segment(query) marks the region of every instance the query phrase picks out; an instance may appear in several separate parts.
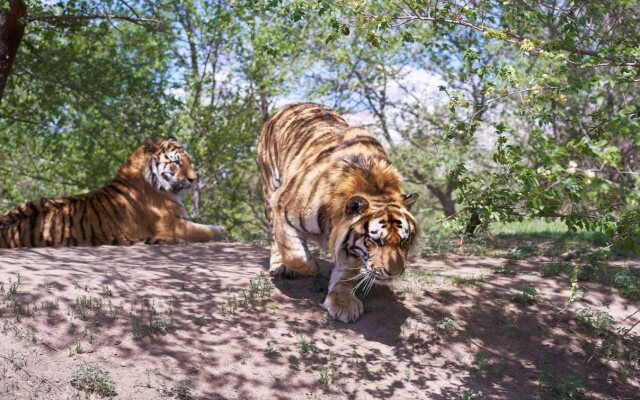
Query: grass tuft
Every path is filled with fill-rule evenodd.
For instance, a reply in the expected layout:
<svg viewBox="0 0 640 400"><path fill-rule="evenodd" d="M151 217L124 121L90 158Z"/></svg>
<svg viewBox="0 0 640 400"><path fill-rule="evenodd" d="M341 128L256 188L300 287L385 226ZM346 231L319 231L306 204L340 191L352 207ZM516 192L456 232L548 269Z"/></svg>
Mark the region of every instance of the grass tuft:
<svg viewBox="0 0 640 400"><path fill-rule="evenodd" d="M527 306L534 304L538 301L539 295L537 291L534 287L530 286L523 286L520 292L512 296L511 300L516 303Z"/></svg>
<svg viewBox="0 0 640 400"><path fill-rule="evenodd" d="M638 276L634 275L632 271L628 269L618 272L615 276L614 280L614 284L619 290L621 295L627 298L634 300L640 298L640 279Z"/></svg>
<svg viewBox="0 0 640 400"><path fill-rule="evenodd" d="M614 323L613 317L608 313L604 311L589 309L591 308L583 308L576 311L576 319L582 323L582 324L590 329L598 336L604 336Z"/></svg>
<svg viewBox="0 0 640 400"><path fill-rule="evenodd" d="M74 370L71 376L71 385L78 390L88 393L93 393L98 395L101 397L112 397L117 395L114 383L108 371L102 366L96 364L94 365L82 365Z"/></svg>
<svg viewBox="0 0 640 400"><path fill-rule="evenodd" d="M303 335L298 335L299 341L300 341L299 346L299 350L300 354L319 353L320 349L316 346L315 341Z"/></svg>
<svg viewBox="0 0 640 400"><path fill-rule="evenodd" d="M191 382L187 380L179 380L174 382L171 389L172 394L179 399L189 399L193 398L193 386Z"/></svg>

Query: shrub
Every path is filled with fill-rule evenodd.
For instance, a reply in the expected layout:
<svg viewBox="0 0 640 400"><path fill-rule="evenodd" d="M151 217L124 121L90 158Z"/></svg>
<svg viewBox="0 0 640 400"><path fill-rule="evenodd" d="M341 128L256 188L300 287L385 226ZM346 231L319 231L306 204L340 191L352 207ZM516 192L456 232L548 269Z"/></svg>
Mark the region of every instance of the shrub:
<svg viewBox="0 0 640 400"><path fill-rule="evenodd" d="M617 273L614 279L614 284L619 290L622 296L632 299L636 299L640 298L640 279L627 269Z"/></svg>
<svg viewBox="0 0 640 400"><path fill-rule="evenodd" d="M511 300L519 304L524 305L531 305L537 302L539 296L536 289L531 286L523 286L520 293L518 293L512 296Z"/></svg>
<svg viewBox="0 0 640 400"><path fill-rule="evenodd" d="M112 397L116 395L115 385L108 371L103 367L99 365L83 365L74 370L71 376L71 385L78 390L90 393L94 393L102 397Z"/></svg>
<svg viewBox="0 0 640 400"><path fill-rule="evenodd" d="M599 336L604 335L613 324L614 320L611 315L604 311L589 309L591 308L583 308L576 311L576 318L582 323L586 326L590 328Z"/></svg>

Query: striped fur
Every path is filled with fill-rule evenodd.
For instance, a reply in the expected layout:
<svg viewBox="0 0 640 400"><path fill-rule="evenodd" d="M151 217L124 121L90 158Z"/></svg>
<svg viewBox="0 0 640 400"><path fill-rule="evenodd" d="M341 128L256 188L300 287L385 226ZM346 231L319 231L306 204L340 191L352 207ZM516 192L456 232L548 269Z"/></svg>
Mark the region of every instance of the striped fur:
<svg viewBox="0 0 640 400"><path fill-rule="evenodd" d="M403 273L408 252L418 233L418 226L410 211L410 206L417 200L417 195L404 195L402 179L396 169L391 165L383 148L373 135L361 128L351 127L334 110L311 102L285 107L269 119L263 127L258 148L258 160L261 168L266 215L272 232L270 271L273 275L294 272L311 276L318 272L317 262L309 251L306 241L313 240L332 253L333 268L329 290L324 306L332 316L346 322L357 319L363 310L362 303L352 294L358 286L367 290L376 282L388 282Z"/></svg>
<svg viewBox="0 0 640 400"><path fill-rule="evenodd" d="M124 245L142 242L151 243L176 243L209 241L225 232L221 227L198 224L188 221L181 197L197 178L188 156L178 142L172 139L159 141L146 138L143 145L130 156L112 181L105 186L85 194L52 199L43 199L29 202L0 216L0 248L56 246L69 246Z"/></svg>

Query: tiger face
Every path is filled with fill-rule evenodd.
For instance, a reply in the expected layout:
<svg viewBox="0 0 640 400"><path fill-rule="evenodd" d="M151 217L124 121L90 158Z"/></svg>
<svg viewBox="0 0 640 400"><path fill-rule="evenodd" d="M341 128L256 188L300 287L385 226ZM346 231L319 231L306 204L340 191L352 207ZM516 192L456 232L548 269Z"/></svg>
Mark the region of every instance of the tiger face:
<svg viewBox="0 0 640 400"><path fill-rule="evenodd" d="M350 233L347 237L344 248L349 255L359 259L362 263L360 275L363 279L359 283L364 281L386 283L402 275L404 271L408 253L414 242L418 233L417 223L409 211L411 206L417 200L417 194L405 195L403 202L399 204L394 202L388 203L371 202L380 205L373 207L364 197L356 196L349 199L346 208L347 216L355 219L350 228Z"/></svg>
<svg viewBox="0 0 640 400"><path fill-rule="evenodd" d="M155 188L160 191L164 191L179 195L187 192L198 178L197 174L193 168L190 158L184 149L175 139L159 140L154 140L149 138L145 138L144 145L145 152L150 154L151 158L145 174L147 181Z"/></svg>

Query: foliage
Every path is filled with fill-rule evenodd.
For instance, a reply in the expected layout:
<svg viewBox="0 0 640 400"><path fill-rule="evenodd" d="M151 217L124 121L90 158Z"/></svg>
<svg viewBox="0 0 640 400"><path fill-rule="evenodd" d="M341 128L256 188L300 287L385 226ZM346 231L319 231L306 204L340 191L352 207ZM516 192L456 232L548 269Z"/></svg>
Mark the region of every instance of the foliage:
<svg viewBox="0 0 640 400"><path fill-rule="evenodd" d="M569 400L580 399L584 397L580 391L584 386L582 380L577 376L573 374L564 374L557 376L545 376L542 380L542 387L541 394L543 398L551 398L561 400Z"/></svg>
<svg viewBox="0 0 640 400"><path fill-rule="evenodd" d="M640 13L636 2L616 1L609 5L567 1L561 8L546 2L475 1L462 5L457 2L359 2L347 0L329 3L310 0L296 2L296 11L331 15L333 33L326 39L341 46L340 36L355 35L366 40L371 47L395 57L400 40L407 54L405 65L421 65L425 59L440 67L440 76L447 77L439 89L448 97L449 116L441 127L425 118L427 130L435 128L438 136L449 141L462 159L443 166L463 208L457 215L462 226L476 217L484 228L493 221L510 221L537 218L558 218L571 230L598 230L631 248L637 243L638 170L639 125L637 119L637 86L640 67L639 34L636 28ZM482 138L493 147L492 163L478 166L461 143ZM415 133L405 136L415 154L420 153ZM418 172L430 170L419 164ZM438 153L429 147L427 154Z"/></svg>
<svg viewBox="0 0 640 400"><path fill-rule="evenodd" d="M640 278L636 275L630 270L626 269L617 273L615 276L614 281L615 286L619 288L620 293L625 297L632 299L636 299L640 298Z"/></svg>
<svg viewBox="0 0 640 400"><path fill-rule="evenodd" d="M592 329L596 335L601 336L607 333L610 327L613 325L614 321L611 315L605 311L598 310L594 310L589 308L582 308L576 311L576 318L585 325Z"/></svg>
<svg viewBox="0 0 640 400"><path fill-rule="evenodd" d="M179 380L174 382L171 388L171 393L175 395L179 399L189 399L193 398L193 385L190 381L186 380Z"/></svg>
<svg viewBox="0 0 640 400"><path fill-rule="evenodd" d="M76 389L90 393L94 393L102 397L112 397L117 395L114 383L108 371L103 367L94 363L93 365L82 365L74 370L71 376L71 385L75 387Z"/></svg>
<svg viewBox="0 0 640 400"><path fill-rule="evenodd" d="M535 287L526 285L521 288L519 293L514 294L511 298L512 301L521 305L528 306L536 303L539 299L539 295Z"/></svg>
<svg viewBox="0 0 640 400"><path fill-rule="evenodd" d="M638 101L640 76L639 5L635 2L620 0L603 3L568 1L559 6L552 2L507 2L492 0L461 2L318 0L216 2L205 0L149 2L80 0L71 2L28 2L27 29L3 98L0 113L0 144L5 150L0 157L0 209L5 210L27 199L84 191L105 183L144 136L174 136L187 145L201 179L187 202L190 213L201 221L225 225L235 239L263 240L268 229L262 210L261 185L254 154L261 125L281 104L308 99L329 104L379 135L412 191L424 193L414 211L428 233L444 226L447 232L472 235L505 222L532 220L559 221L571 232L599 232L607 237L606 246L637 254L640 241L640 193ZM426 240L426 253L445 250ZM444 224L429 224L436 217L445 219Z"/></svg>
<svg viewBox="0 0 640 400"><path fill-rule="evenodd" d="M0 158L0 208L4 210L28 199L40 196L48 197L84 191L103 184L112 178L123 160L140 144L144 136L177 138L188 148L200 177L199 185L187 201L191 214L205 221L225 225L233 237L262 237L266 228L261 206L260 185L255 158L255 146L260 128L271 109L273 98L285 91L294 72L291 60L303 51L304 42L294 39L301 27L274 16L274 23L267 26L257 22L272 12L267 2L236 2L232 4L193 1L152 3L86 0L45 6L44 10L30 9L29 29L21 46L0 112L0 142L6 151ZM162 30L131 22L127 16L153 18L161 22ZM124 17L120 19L91 18L76 20L67 16L104 14ZM41 15L54 15L57 19L42 19Z"/></svg>

